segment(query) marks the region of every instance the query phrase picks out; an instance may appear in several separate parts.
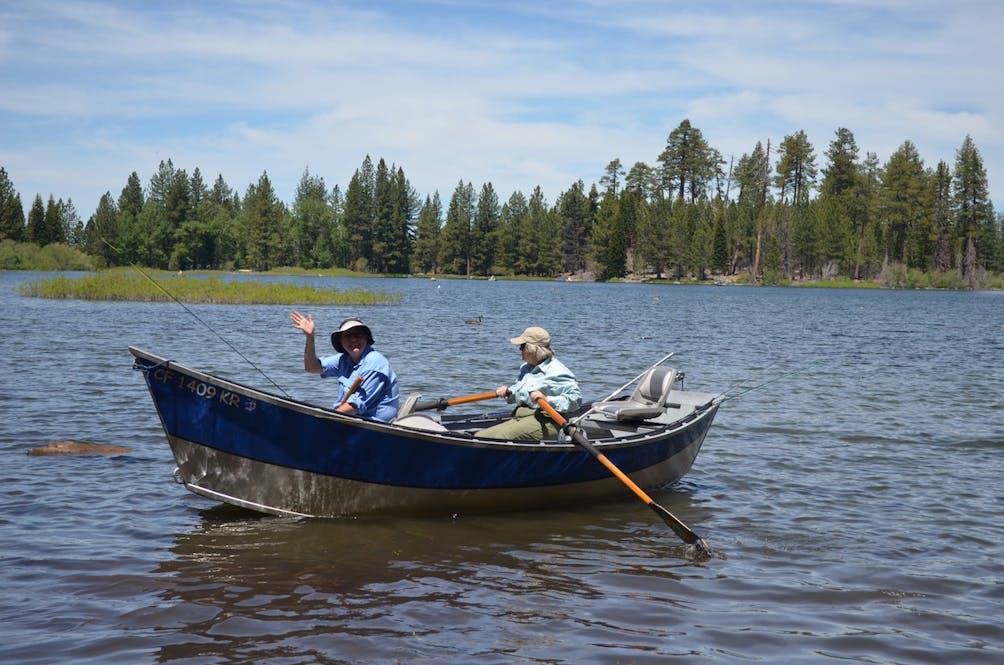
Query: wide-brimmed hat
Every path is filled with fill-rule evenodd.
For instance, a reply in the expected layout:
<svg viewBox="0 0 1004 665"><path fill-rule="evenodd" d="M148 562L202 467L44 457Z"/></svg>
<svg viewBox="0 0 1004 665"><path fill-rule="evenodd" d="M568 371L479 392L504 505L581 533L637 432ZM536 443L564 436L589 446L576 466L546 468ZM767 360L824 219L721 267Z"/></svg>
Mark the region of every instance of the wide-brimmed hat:
<svg viewBox="0 0 1004 665"><path fill-rule="evenodd" d="M356 328L362 328L366 333L368 344L374 344L374 340L370 328L363 323L359 318L348 318L341 323L338 330L331 333L331 342L333 346L338 352L342 353L346 352L341 342L341 337L344 332Z"/></svg>
<svg viewBox="0 0 1004 665"><path fill-rule="evenodd" d="M550 344L550 335L544 328L533 326L525 329L521 335L510 340L512 344L520 345L525 343L529 343L546 346Z"/></svg>

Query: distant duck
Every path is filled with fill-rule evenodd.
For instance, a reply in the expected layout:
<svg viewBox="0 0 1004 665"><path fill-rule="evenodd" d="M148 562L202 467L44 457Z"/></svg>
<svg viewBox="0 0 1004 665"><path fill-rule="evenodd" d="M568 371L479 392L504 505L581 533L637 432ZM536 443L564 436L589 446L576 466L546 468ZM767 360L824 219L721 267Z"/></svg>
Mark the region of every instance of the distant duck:
<svg viewBox="0 0 1004 665"><path fill-rule="evenodd" d="M471 319L466 319L465 322L467 324L481 324L484 317L480 315L475 318Z"/></svg>

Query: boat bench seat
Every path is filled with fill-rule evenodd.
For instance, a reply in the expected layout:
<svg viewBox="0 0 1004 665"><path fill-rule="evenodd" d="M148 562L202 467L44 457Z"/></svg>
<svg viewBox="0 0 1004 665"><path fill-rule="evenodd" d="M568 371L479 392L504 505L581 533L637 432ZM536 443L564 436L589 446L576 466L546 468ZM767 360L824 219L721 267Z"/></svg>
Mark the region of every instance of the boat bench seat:
<svg viewBox="0 0 1004 665"><path fill-rule="evenodd" d="M395 418L391 424L403 427L433 432L444 432L448 431L446 427L429 415L417 413L414 413L406 416Z"/></svg>

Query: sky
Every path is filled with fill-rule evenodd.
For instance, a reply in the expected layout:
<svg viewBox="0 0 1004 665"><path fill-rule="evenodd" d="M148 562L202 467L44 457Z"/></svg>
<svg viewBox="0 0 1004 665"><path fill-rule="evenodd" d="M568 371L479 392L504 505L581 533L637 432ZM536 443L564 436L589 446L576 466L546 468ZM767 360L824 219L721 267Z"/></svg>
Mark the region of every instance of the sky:
<svg viewBox="0 0 1004 665"><path fill-rule="evenodd" d="M36 195L71 200L85 222L106 191L117 199L133 171L145 187L163 160L191 174L197 167L209 186L220 176L239 194L266 172L279 198L290 205L305 171L343 190L366 156L401 168L419 196L439 193L445 207L458 183L491 184L502 201L540 186L549 204L578 180L591 187L615 158L627 169L639 161L654 167L671 131L687 118L727 162L804 130L822 170L829 144L841 126L853 132L861 157L874 152L883 164L905 141L913 142L926 167L953 163L966 135L971 136L984 162L996 210L1004 204L1004 92L999 68L1004 61L1004 4L996 0L715 0L680 2L673 0L538 0L184 1L0 0L0 161L27 211Z"/></svg>

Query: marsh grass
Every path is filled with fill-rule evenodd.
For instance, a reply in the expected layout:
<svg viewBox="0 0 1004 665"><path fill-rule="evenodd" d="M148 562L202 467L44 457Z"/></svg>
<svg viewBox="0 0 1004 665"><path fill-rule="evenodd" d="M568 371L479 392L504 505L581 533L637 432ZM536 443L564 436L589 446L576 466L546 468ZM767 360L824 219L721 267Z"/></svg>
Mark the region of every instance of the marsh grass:
<svg viewBox="0 0 1004 665"><path fill-rule="evenodd" d="M68 299L116 301L165 302L176 300L187 303L226 304L341 305L367 305L392 304L400 301L400 296L375 291L326 289L287 282L266 282L251 280L238 280L226 281L217 276L200 277L180 276L167 273L141 274L128 270L113 270L80 277L55 277L26 282L18 289L22 296L56 299Z"/></svg>

